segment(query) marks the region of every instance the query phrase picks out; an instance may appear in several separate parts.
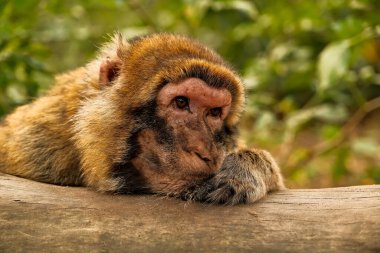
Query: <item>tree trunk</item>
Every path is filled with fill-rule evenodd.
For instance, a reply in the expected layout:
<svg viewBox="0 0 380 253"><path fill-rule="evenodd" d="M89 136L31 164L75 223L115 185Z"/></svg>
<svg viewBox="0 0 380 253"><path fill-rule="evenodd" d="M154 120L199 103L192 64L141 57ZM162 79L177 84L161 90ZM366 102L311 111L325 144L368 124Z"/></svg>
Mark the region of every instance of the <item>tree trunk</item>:
<svg viewBox="0 0 380 253"><path fill-rule="evenodd" d="M198 203L190 203L179 200L150 195L111 195L101 194L82 187L64 187L40 183L0 173L0 252L228 252L380 252L380 185L347 187L341 188L288 190L272 194L255 204L234 206L214 206Z"/></svg>

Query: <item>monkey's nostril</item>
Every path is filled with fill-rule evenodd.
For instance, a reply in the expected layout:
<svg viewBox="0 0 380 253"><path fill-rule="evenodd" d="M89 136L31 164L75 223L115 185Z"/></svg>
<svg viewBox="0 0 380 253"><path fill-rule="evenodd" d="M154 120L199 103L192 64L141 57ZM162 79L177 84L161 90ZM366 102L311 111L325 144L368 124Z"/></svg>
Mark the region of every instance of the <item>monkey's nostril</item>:
<svg viewBox="0 0 380 253"><path fill-rule="evenodd" d="M198 157L207 163L211 161L211 159L206 156L203 155L197 152L195 152Z"/></svg>

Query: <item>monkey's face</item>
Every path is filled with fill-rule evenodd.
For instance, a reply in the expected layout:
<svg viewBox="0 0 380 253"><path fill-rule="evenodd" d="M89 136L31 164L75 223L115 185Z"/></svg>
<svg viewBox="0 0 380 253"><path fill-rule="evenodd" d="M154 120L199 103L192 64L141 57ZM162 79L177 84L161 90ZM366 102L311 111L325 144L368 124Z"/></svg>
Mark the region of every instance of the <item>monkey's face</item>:
<svg viewBox="0 0 380 253"><path fill-rule="evenodd" d="M151 127L144 128L138 133L137 142L139 146L139 151L136 157L131 161L134 166L146 180L150 188L156 192L173 193L180 191L187 184L193 181L209 177L219 169L226 154L224 139L224 121L230 110L232 98L230 92L226 89L219 89L213 88L200 79L194 78L189 78L177 83L168 83L159 91L156 100L157 107L155 113L155 119Z"/></svg>

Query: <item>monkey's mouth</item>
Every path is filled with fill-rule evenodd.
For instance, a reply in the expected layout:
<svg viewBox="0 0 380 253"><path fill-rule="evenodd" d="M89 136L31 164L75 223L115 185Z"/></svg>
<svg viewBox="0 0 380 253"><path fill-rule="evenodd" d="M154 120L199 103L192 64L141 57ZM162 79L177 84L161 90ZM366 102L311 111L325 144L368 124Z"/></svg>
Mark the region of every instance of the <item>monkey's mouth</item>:
<svg viewBox="0 0 380 253"><path fill-rule="evenodd" d="M205 157L200 154L195 152L191 154L187 152L183 152L178 158L177 164L184 170L183 173L185 175L195 179L202 179L210 177L216 173L219 169L221 165L222 161L222 157L212 158L212 159Z"/></svg>
<svg viewBox="0 0 380 253"><path fill-rule="evenodd" d="M201 157L203 156L198 153L195 153L195 154L197 158L194 158L200 160L201 164L202 162L205 167L206 165L208 169L207 173L210 174L210 172L213 173L215 173L218 168L217 165L217 161L216 163L215 159L211 159L207 157Z"/></svg>
<svg viewBox="0 0 380 253"><path fill-rule="evenodd" d="M199 171L201 172L192 172L188 175L193 179L200 180L206 180L211 178L215 176L215 173L211 173L205 172Z"/></svg>

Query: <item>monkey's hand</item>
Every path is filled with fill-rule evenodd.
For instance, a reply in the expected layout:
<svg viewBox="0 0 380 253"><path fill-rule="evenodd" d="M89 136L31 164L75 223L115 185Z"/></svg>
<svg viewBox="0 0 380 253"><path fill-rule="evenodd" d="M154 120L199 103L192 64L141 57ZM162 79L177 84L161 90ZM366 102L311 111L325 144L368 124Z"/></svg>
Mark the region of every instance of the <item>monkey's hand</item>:
<svg viewBox="0 0 380 253"><path fill-rule="evenodd" d="M184 198L212 203L233 205L241 203L252 203L260 199L269 192L284 189L285 188L280 170L277 164L271 155L267 151L261 150L241 150L236 153L232 153L226 157L219 172L215 176L200 183L197 186L193 185L183 196Z"/></svg>

